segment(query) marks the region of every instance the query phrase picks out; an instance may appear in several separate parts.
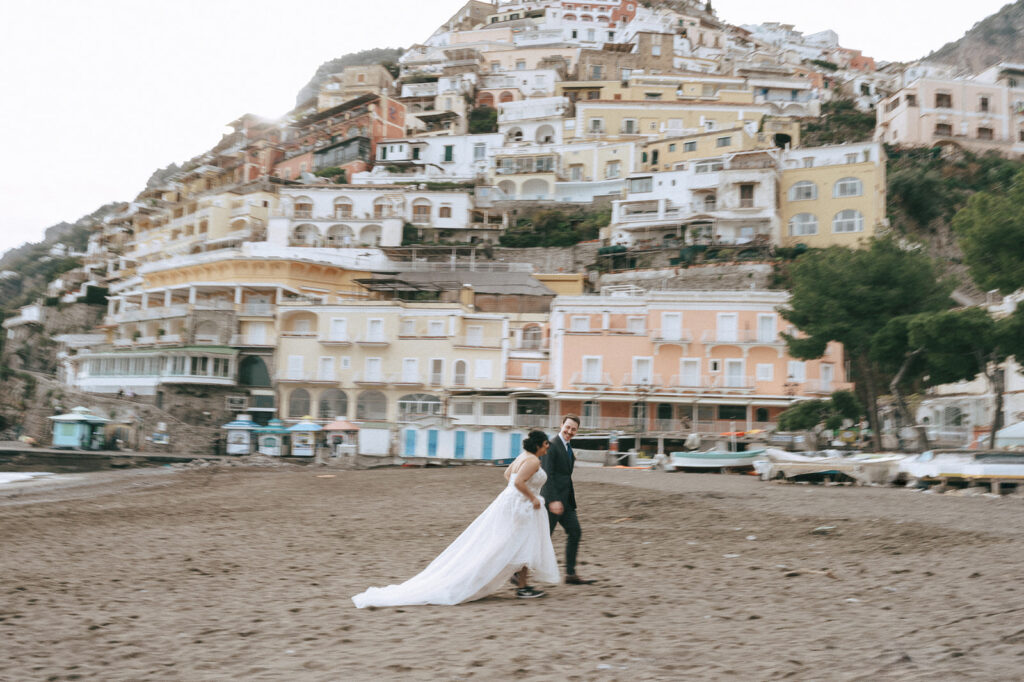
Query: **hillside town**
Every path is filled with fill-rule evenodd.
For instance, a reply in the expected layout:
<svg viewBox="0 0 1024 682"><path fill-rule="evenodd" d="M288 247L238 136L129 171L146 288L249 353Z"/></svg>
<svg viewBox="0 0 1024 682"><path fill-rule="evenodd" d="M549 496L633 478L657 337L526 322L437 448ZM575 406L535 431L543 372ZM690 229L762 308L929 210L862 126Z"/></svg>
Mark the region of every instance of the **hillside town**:
<svg viewBox="0 0 1024 682"><path fill-rule="evenodd" d="M829 31L806 35L787 24L730 25L705 2L646 3L635 0L472 0L392 64L351 65L316 82L315 92L280 120L239 112L218 144L170 172L160 173L131 201L116 205L97 221L81 254L81 265L50 283L45 296L4 321L5 365L34 370L16 351L47 323L79 305L106 304L96 318L57 335L50 415L83 405L103 414L123 447L225 452L223 424L277 436L301 424L310 434L338 424L336 443L364 454L487 460L514 457L529 428L557 430L562 414L580 414L580 447L668 452L694 436L771 432L792 405L854 388L844 347L832 341L817 360L793 357L785 340L803 334L780 314L791 296L773 277L776 255L833 247L859 249L888 233L886 148L934 147L1018 157L1024 153L1024 64L1002 63L968 77L938 63L877 63ZM958 446L974 440L973 426L989 422L994 402L985 382L935 388L915 417ZM838 101L876 118L873 138L804 145L804 124ZM542 216L557 214L573 225L589 220L596 229L583 240L555 247L513 238ZM1018 371L1006 372L1006 424L1024 419L1024 381ZM38 440L50 438L44 415L23 425ZM995 314L1012 314L1012 301L996 297L985 302ZM241 452L255 452L261 445L247 436Z"/></svg>

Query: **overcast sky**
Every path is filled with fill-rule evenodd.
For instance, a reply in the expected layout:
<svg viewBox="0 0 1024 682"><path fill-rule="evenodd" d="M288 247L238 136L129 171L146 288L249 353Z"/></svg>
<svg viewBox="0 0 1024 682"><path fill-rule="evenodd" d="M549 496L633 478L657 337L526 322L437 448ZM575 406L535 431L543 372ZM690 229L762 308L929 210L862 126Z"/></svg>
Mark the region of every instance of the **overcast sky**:
<svg viewBox="0 0 1024 682"><path fill-rule="evenodd" d="M177 0L172 3L137 0L0 0L0 129L5 157L0 167L0 253L28 241L41 241L45 228L60 221L73 221L112 200L132 200L155 169L196 156L218 142L229 122L246 112L275 117L292 108L296 94L322 62L355 51L377 47L404 47L422 40L463 4L463 0L305 0L295 3L266 0ZM734 24L779 21L809 34L829 27L839 33L841 44L882 60L913 60L959 37L975 23L1002 7L1003 1L985 0L937 5L934 0L835 2L796 0L712 0L719 17Z"/></svg>

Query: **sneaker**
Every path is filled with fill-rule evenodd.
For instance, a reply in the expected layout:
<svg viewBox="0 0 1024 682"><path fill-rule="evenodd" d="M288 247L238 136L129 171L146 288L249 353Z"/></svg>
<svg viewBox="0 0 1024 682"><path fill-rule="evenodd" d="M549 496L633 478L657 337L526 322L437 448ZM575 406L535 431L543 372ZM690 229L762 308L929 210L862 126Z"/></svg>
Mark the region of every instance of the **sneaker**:
<svg viewBox="0 0 1024 682"><path fill-rule="evenodd" d="M524 599L537 598L545 596L546 592L530 587L516 589L516 597Z"/></svg>
<svg viewBox="0 0 1024 682"><path fill-rule="evenodd" d="M581 578L575 574L566 574L564 583L572 585L585 585L592 584L596 582L596 580L587 580Z"/></svg>

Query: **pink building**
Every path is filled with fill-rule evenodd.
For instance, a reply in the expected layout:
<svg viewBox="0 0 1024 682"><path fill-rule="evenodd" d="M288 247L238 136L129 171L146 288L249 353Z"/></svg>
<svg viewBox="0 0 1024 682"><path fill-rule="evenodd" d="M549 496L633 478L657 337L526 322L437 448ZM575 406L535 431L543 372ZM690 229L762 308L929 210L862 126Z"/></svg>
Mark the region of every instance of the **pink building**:
<svg viewBox="0 0 1024 682"><path fill-rule="evenodd" d="M781 332L796 333L778 313L790 294L778 291L644 291L628 287L594 296L559 296L552 305L550 337L550 375L552 382L551 422L567 412L582 416L582 431L639 430L643 436L664 440L683 437L694 430L705 435L772 427L781 412L800 399L827 398L833 391L853 388L847 380L842 345L833 343L821 359L801 362L789 356Z"/></svg>
<svg viewBox="0 0 1024 682"><path fill-rule="evenodd" d="M876 141L899 146L957 146L979 151L995 150L1003 154L1016 156L1024 153L1024 65L999 64L970 79L954 79L923 77L916 79L877 106Z"/></svg>

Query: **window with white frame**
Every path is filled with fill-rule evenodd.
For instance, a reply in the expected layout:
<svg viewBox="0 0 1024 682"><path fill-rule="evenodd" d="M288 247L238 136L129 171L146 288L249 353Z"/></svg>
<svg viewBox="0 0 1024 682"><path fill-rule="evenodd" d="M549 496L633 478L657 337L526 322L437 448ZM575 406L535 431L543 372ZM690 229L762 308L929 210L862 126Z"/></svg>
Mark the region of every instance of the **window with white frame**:
<svg viewBox="0 0 1024 682"><path fill-rule="evenodd" d="M364 369L365 367L364 378L367 381L373 381L378 382L383 380L382 365L382 358L376 357L370 357L365 359Z"/></svg>
<svg viewBox="0 0 1024 682"><path fill-rule="evenodd" d="M721 360L717 359L710 359L708 365L708 369L709 373L719 373L721 370Z"/></svg>
<svg viewBox="0 0 1024 682"><path fill-rule="evenodd" d="M487 401L482 403L482 415L490 417L507 416L510 414L510 404L506 402Z"/></svg>
<svg viewBox="0 0 1024 682"><path fill-rule="evenodd" d="M695 152L697 149L697 141L687 141L683 143L683 152Z"/></svg>
<svg viewBox="0 0 1024 682"><path fill-rule="evenodd" d="M367 341L376 342L380 342L384 341L383 323L383 319L369 319L367 322Z"/></svg>
<svg viewBox="0 0 1024 682"><path fill-rule="evenodd" d="M418 358L403 358L402 365L402 381L406 383L418 382Z"/></svg>
<svg viewBox="0 0 1024 682"><path fill-rule="evenodd" d="M588 128L591 133L604 133L604 123L603 118L589 118L589 124Z"/></svg>
<svg viewBox="0 0 1024 682"><path fill-rule="evenodd" d="M540 363L522 363L522 375L524 379L539 380L541 367Z"/></svg>
<svg viewBox="0 0 1024 682"><path fill-rule="evenodd" d="M835 184L833 194L834 198L839 198L861 196L863 193L863 184L860 179L852 177L848 177L838 180Z"/></svg>
<svg viewBox="0 0 1024 682"><path fill-rule="evenodd" d="M635 384L650 385L653 381L653 359L650 357L633 357L633 374L631 383Z"/></svg>
<svg viewBox="0 0 1024 682"><path fill-rule="evenodd" d="M572 316L570 320L570 331L575 332L586 332L590 331L590 320L589 316L581 315L579 316Z"/></svg>
<svg viewBox="0 0 1024 682"><path fill-rule="evenodd" d="M848 209L838 212L833 220L833 233L851 233L863 231L863 215L860 211L853 209Z"/></svg>
<svg viewBox="0 0 1024 682"><path fill-rule="evenodd" d="M631 316L627 318L627 331L632 334L644 334L646 331L646 318L642 316Z"/></svg>
<svg viewBox="0 0 1024 682"><path fill-rule="evenodd" d="M443 384L444 368L444 360L440 358L433 358L431 361L431 372L430 381L431 385L438 386Z"/></svg>
<svg viewBox="0 0 1024 682"><path fill-rule="evenodd" d="M324 356L319 358L318 369L318 380L323 381L332 381L335 377L335 361L334 357Z"/></svg>
<svg viewBox="0 0 1024 682"><path fill-rule="evenodd" d="M465 386L467 382L467 362L464 360L456 360L453 364L453 384L457 386Z"/></svg>
<svg viewBox="0 0 1024 682"><path fill-rule="evenodd" d="M774 380L774 365L770 363L758 363L756 366L756 379L760 382L769 382Z"/></svg>
<svg viewBox="0 0 1024 682"><path fill-rule="evenodd" d="M474 361L474 377L477 379L490 379L492 376L492 361L488 359L478 359Z"/></svg>
<svg viewBox="0 0 1024 682"><path fill-rule="evenodd" d="M440 320L430 320L428 323L428 336L433 337L440 337L444 336L444 321Z"/></svg>
<svg viewBox="0 0 1024 682"><path fill-rule="evenodd" d="M294 380L303 378L304 366L304 357L300 355L289 355L287 361L287 378ZM174 374L184 374L184 364L182 361L182 369ZM177 364L174 369L178 369Z"/></svg>
<svg viewBox="0 0 1024 682"><path fill-rule="evenodd" d="M473 325L471 326L467 326L466 331L466 345L468 346L479 347L483 345L483 326L477 325Z"/></svg>
<svg viewBox="0 0 1024 682"><path fill-rule="evenodd" d="M621 165L620 161L608 161L605 167L605 178L616 178L620 176L621 170Z"/></svg>
<svg viewBox="0 0 1024 682"><path fill-rule="evenodd" d="M683 358L680 362L680 377L679 384L684 387L698 387L700 384L700 360L696 358Z"/></svg>
<svg viewBox="0 0 1024 682"><path fill-rule="evenodd" d="M723 136L716 139L716 147L727 147L731 145L731 136Z"/></svg>
<svg viewBox="0 0 1024 682"><path fill-rule="evenodd" d="M738 315L735 313L719 313L717 317L716 340L720 342L733 343L738 341Z"/></svg>
<svg viewBox="0 0 1024 682"><path fill-rule="evenodd" d="M724 383L726 387L735 388L746 387L745 366L745 361L741 359L725 359Z"/></svg>
<svg viewBox="0 0 1024 682"><path fill-rule="evenodd" d="M601 382L601 370L602 358L599 356L587 356L583 358L583 383L595 384Z"/></svg>
<svg viewBox="0 0 1024 682"><path fill-rule="evenodd" d="M694 164L694 173L698 174L702 174L714 172L722 170L724 166L722 159L713 159L711 160L702 161Z"/></svg>
<svg viewBox="0 0 1024 682"><path fill-rule="evenodd" d="M818 194L816 184L810 181L801 181L794 184L789 191L789 201L816 200Z"/></svg>
<svg viewBox="0 0 1024 682"><path fill-rule="evenodd" d="M486 144L482 143L475 143L473 149L473 161L481 161L486 159Z"/></svg>
<svg viewBox="0 0 1024 682"><path fill-rule="evenodd" d="M400 334L403 336L410 337L415 336L416 330L416 321L413 319L406 319L402 321L401 326L401 330Z"/></svg>
<svg viewBox="0 0 1024 682"><path fill-rule="evenodd" d="M452 415L462 417L472 416L474 413L474 403L470 401L457 401L452 403Z"/></svg>
<svg viewBox="0 0 1024 682"><path fill-rule="evenodd" d="M351 369L351 356L342 356L340 359L340 369L347 370Z"/></svg>
<svg viewBox="0 0 1024 682"><path fill-rule="evenodd" d="M792 360L788 362L787 371L787 381L802 382L806 380L806 362Z"/></svg>
<svg viewBox="0 0 1024 682"><path fill-rule="evenodd" d="M647 193L653 191L653 177L642 177L640 178L631 178L629 181L629 189L631 193Z"/></svg>
<svg viewBox="0 0 1024 682"><path fill-rule="evenodd" d="M793 216L789 222L789 236L795 236L816 235L818 232L818 223L817 218L814 214L808 213L801 213Z"/></svg>
<svg viewBox="0 0 1024 682"><path fill-rule="evenodd" d="M636 134L638 131L637 120L632 118L628 118L623 120L622 129L622 133L627 134Z"/></svg>
<svg viewBox="0 0 1024 682"><path fill-rule="evenodd" d="M347 341L347 322L346 318L331 318L329 329L329 340L334 341Z"/></svg>

